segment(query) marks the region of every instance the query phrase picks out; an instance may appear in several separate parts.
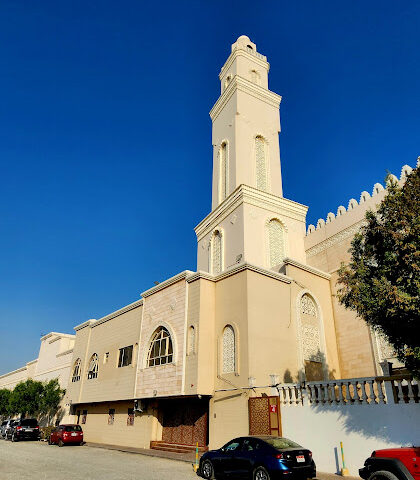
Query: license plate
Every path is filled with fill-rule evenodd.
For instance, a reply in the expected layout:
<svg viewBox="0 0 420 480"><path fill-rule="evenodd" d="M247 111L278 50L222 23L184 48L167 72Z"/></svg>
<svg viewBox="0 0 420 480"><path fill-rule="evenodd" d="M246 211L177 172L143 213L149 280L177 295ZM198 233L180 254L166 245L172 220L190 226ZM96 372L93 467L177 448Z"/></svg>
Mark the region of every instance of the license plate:
<svg viewBox="0 0 420 480"><path fill-rule="evenodd" d="M303 463L305 462L305 458L304 455L298 455L296 458L298 463Z"/></svg>
<svg viewBox="0 0 420 480"><path fill-rule="evenodd" d="M75 437L73 436L78 436L78 434L76 433L71 433L71 436Z"/></svg>
<svg viewBox="0 0 420 480"><path fill-rule="evenodd" d="M27 432L33 432L33 429L32 428L28 428L24 430Z"/></svg>

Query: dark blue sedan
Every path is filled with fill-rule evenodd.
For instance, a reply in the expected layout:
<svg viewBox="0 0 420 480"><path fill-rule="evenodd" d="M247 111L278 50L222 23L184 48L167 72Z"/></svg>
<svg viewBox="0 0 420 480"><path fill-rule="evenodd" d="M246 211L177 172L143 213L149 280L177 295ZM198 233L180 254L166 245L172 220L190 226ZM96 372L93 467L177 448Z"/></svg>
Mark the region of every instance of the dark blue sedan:
<svg viewBox="0 0 420 480"><path fill-rule="evenodd" d="M219 449L206 452L201 458L197 474L206 479L227 478L258 480L269 480L293 478L299 478L304 479L316 477L316 467L310 451L292 441L285 438L272 436L248 436L234 439Z"/></svg>

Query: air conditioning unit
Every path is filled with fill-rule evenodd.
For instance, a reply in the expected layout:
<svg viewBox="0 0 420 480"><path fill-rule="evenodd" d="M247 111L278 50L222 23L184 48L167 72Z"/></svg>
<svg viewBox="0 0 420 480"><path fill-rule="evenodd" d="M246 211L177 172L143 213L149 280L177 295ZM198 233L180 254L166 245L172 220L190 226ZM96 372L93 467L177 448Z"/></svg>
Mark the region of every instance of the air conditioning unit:
<svg viewBox="0 0 420 480"><path fill-rule="evenodd" d="M144 412L146 408L145 402L141 400L134 400L134 411L137 412Z"/></svg>

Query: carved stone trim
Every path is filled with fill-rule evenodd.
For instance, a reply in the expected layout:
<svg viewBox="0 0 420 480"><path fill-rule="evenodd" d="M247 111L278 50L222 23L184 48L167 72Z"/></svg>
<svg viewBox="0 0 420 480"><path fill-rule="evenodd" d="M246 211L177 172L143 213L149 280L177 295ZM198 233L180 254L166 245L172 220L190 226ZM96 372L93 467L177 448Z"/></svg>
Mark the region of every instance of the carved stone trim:
<svg viewBox="0 0 420 480"><path fill-rule="evenodd" d="M364 222L364 219L351 226L326 239L310 248L306 251L307 259L322 252L334 245L341 242L351 236L354 236L360 229Z"/></svg>

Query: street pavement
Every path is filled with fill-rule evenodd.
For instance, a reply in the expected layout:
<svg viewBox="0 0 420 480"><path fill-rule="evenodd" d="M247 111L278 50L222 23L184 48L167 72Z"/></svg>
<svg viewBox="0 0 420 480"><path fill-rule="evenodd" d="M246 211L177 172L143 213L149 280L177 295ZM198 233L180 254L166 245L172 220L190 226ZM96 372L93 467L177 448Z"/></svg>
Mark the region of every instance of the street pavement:
<svg viewBox="0 0 420 480"><path fill-rule="evenodd" d="M191 464L183 462L130 453L103 449L85 446L66 446L62 448L55 446L49 446L43 442L24 441L13 443L9 441L0 440L0 480L7 480L124 480L184 480L199 479L193 471Z"/></svg>

